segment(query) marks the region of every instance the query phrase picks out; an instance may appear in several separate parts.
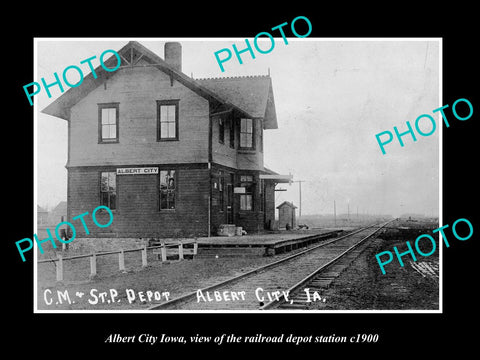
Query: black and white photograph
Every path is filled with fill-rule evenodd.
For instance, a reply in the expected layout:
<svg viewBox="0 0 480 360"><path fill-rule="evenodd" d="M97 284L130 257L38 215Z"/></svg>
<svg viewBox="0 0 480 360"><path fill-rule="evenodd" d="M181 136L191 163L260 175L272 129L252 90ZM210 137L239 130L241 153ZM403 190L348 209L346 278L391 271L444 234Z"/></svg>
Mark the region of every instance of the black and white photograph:
<svg viewBox="0 0 480 360"><path fill-rule="evenodd" d="M206 4L107 4L75 6L55 10L48 4L25 6L6 27L2 62L7 81L4 86L5 109L2 174L5 240L3 296L6 352L20 357L31 347L37 356L141 358L259 356L342 358L351 353L358 358L383 358L401 353L404 357L436 357L451 349L465 355L474 350L476 331L470 325L477 306L476 287L478 244L477 177L478 70L475 53L475 10L464 4L423 8L405 3L379 7L373 4L277 4L263 8L242 3Z"/></svg>
<svg viewBox="0 0 480 360"><path fill-rule="evenodd" d="M36 304L38 311L334 311L441 311L441 268L438 234L440 210L440 114L441 102L442 42L440 38L378 39L276 37L264 35L253 39L36 39L37 78L41 80L36 104L37 128L37 238L42 240L36 252ZM468 116L468 103L458 103L458 116ZM461 233L468 224L458 224Z"/></svg>

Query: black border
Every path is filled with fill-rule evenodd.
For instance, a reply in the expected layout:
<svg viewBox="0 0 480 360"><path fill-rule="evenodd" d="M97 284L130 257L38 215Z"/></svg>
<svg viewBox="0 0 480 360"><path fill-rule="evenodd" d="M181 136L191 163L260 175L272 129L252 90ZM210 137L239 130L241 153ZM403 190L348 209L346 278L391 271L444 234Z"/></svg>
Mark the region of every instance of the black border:
<svg viewBox="0 0 480 360"><path fill-rule="evenodd" d="M126 7L120 4L108 8L108 19L116 19L109 28L91 27L89 18L105 14L107 10L95 8L72 21L65 13L44 7L44 12L30 8L18 12L20 20L19 35L6 28L4 33L11 35L6 44L12 55L3 58L7 81L4 93L9 98L4 128L10 134L22 134L4 142L4 189L17 190L5 192L4 206L7 222L4 246L7 269L3 295L4 311L12 317L7 326L5 344L14 354L23 353L25 345L39 353L48 354L53 348L60 356L87 355L94 357L122 354L132 349L138 356L146 353L168 356L197 356L205 350L211 356L238 353L245 349L253 355L265 356L281 351L284 357L290 352L313 356L331 355L332 351L342 356L344 350L353 350L357 356L362 354L385 357L399 353L404 356L437 355L448 348L465 354L474 349L476 324L468 320L477 312L476 284L478 244L478 212L474 205L478 198L476 170L476 132L480 108L476 83L479 79L475 12L475 7L458 3L421 9L403 2L370 8L361 3L350 8L346 3L330 9L315 3L294 8L293 4L276 4L275 11L269 5L265 11L240 3L234 6L224 3L217 7L213 4L185 5L188 9L177 7L170 11L161 3L162 16L137 4ZM14 241L33 235L33 109L26 100L23 86L33 81L33 37L194 37L251 37L300 15L308 17L314 27L309 37L443 37L443 104L451 104L459 98L468 98L474 107L473 117L464 122L454 120L451 127L443 130L443 224L452 224L457 218L468 218L475 228L473 238L464 242L457 241L443 252L444 270L444 314L264 314L33 314L33 257L30 252L25 263L20 260ZM379 333L381 338L377 344L353 346L312 344L298 347L289 344L271 345L237 345L153 346L137 344L105 344L104 340L111 332L129 335L146 333L190 336L196 334L214 336L224 333L242 335L293 333L297 335L353 335L357 333ZM271 353L257 353L264 348ZM302 351L307 349L315 351L311 354ZM176 351L166 355L165 350Z"/></svg>

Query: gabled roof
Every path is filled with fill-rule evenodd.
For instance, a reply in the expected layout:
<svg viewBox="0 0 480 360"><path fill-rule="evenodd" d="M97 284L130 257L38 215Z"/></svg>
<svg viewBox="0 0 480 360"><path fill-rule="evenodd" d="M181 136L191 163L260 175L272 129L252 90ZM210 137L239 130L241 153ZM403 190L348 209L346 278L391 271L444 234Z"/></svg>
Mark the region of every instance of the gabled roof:
<svg viewBox="0 0 480 360"><path fill-rule="evenodd" d="M243 116L251 118L264 118L264 128L277 128L275 109L270 77L253 77L239 78L213 79L195 80L178 71L157 55L136 41L130 41L121 49L117 52L121 57L123 66L128 66L135 63L140 58L168 75L185 86L208 100L218 104L222 104L237 111ZM101 65L94 69L97 76L95 79L92 72L87 75L80 86L69 89L44 109L41 112L64 119L68 121L70 117L70 108L116 73L105 71ZM112 56L103 63L108 68L114 68L117 64L116 56ZM234 81L231 79L240 79Z"/></svg>
<svg viewBox="0 0 480 360"><path fill-rule="evenodd" d="M291 202L285 201L276 207L277 209L284 206L288 206L294 208L298 208Z"/></svg>
<svg viewBox="0 0 480 360"><path fill-rule="evenodd" d="M244 110L255 118L264 118L264 129L274 129L278 128L271 79L267 74L266 76L252 76L234 77L216 78L196 79L197 82L221 96L231 103Z"/></svg>
<svg viewBox="0 0 480 360"><path fill-rule="evenodd" d="M52 211L52 212L57 213L66 213L67 211L67 201L60 201L57 205Z"/></svg>
<svg viewBox="0 0 480 360"><path fill-rule="evenodd" d="M49 212L42 207L37 204L37 213L43 212L46 213Z"/></svg>

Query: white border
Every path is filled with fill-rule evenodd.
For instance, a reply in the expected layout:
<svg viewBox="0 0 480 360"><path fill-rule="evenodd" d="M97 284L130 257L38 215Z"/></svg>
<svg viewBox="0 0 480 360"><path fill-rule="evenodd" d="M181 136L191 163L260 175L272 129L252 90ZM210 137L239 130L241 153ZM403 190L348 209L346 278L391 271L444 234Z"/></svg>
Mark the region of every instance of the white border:
<svg viewBox="0 0 480 360"><path fill-rule="evenodd" d="M329 314L333 313L342 314L360 314L397 313L404 314L433 313L438 314L443 312L443 242L439 249L439 310L433 310L158 310L39 310L37 300L38 296L37 291L37 254L38 248L34 246L34 292L33 297L34 313L57 313L78 314L93 313L112 314L116 313L125 314L199 314L218 314L222 313L235 314L253 313L258 314ZM156 38L152 37L142 38L90 38L75 37L71 38L33 38L34 56L34 79L37 79L37 42L42 41L154 41L243 41L245 38L238 37L220 38ZM439 37L427 38L391 38L387 37L365 38L293 38L287 37L288 41L413 41L439 41L439 107L443 106L443 38ZM34 114L34 218L34 230L37 234L37 118L37 100L33 104ZM439 135L439 227L443 226L443 199L442 195L443 183L442 178L443 168L442 164L443 146L443 126L439 126L440 130ZM442 124L442 119L439 113L439 124ZM280 36L274 39L282 39Z"/></svg>

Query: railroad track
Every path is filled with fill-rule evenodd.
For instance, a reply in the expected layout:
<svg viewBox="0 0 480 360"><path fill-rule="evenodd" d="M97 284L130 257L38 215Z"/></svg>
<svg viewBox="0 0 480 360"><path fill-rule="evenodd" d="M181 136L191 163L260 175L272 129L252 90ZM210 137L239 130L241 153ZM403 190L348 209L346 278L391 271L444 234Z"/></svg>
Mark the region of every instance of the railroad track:
<svg viewBox="0 0 480 360"><path fill-rule="evenodd" d="M328 284L361 252L363 244L391 221L379 225L377 224L368 226L352 232L346 235L326 241L290 256L219 283L204 288L164 303L152 306L149 310L168 310L172 309L191 310L237 310L306 309L310 304L304 289L308 287L312 291Z"/></svg>

